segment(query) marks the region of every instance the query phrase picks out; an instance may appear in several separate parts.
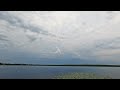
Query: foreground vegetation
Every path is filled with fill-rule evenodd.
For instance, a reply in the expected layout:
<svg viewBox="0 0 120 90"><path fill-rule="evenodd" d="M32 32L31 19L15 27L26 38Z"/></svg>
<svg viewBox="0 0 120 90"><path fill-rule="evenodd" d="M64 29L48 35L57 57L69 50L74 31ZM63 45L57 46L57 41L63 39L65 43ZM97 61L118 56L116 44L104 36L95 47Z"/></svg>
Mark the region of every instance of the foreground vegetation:
<svg viewBox="0 0 120 90"><path fill-rule="evenodd" d="M60 75L55 77L54 79L113 79L111 77L107 76L102 76L92 73L80 73L74 72L76 73L72 73Z"/></svg>

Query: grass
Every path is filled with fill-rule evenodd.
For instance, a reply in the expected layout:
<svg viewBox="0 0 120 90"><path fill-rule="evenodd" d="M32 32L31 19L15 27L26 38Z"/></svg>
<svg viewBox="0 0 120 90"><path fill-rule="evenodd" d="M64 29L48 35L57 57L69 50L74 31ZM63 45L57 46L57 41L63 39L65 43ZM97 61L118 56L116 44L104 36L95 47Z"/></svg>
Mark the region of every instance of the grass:
<svg viewBox="0 0 120 90"><path fill-rule="evenodd" d="M66 74L55 76L54 80L55 79L113 79L111 77L107 76L102 76L92 73L80 73L77 72L73 73Z"/></svg>

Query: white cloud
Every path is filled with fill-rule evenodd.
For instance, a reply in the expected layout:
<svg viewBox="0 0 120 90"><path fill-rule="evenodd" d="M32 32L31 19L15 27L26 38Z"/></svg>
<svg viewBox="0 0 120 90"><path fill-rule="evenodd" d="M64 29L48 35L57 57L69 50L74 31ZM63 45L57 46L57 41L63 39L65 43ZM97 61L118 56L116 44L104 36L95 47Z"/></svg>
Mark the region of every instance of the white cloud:
<svg viewBox="0 0 120 90"><path fill-rule="evenodd" d="M42 55L46 55L49 57L53 55L54 56L57 54L53 53L57 49L54 47L58 47L57 52L66 54L69 53L73 54L74 57L84 58L88 58L91 56L96 56L94 57L104 54L108 54L109 50L111 50L111 47L118 48L120 42L115 43L117 42L112 43L113 39L115 40L115 39L120 37L120 25L119 27L120 21L120 12L118 11L109 12L109 11L80 11L45 11L47 12L41 11L35 11L37 12L29 11L8 11L10 12L5 11L1 11L0 14L0 47L2 48L6 45L8 50L9 49L18 49L26 52L27 51L32 53L36 53ZM2 38L3 40L2 34L6 37L3 42ZM110 52L114 52L119 54L119 52L113 50ZM112 56L113 54L114 53L109 54ZM9 41L5 41L5 39L7 40ZM105 42L108 41L108 43Z"/></svg>

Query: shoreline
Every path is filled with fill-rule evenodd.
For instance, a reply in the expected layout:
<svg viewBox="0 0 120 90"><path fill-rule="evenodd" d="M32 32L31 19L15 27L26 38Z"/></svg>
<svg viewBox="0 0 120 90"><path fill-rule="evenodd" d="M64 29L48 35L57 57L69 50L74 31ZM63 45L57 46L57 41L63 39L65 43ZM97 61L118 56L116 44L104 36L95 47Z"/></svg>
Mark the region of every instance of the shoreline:
<svg viewBox="0 0 120 90"><path fill-rule="evenodd" d="M0 63L0 66L62 66L60 67L64 66L68 66L69 68L69 66L76 67L120 67L120 65L106 65L92 64L55 64L57 65L53 64L12 64Z"/></svg>

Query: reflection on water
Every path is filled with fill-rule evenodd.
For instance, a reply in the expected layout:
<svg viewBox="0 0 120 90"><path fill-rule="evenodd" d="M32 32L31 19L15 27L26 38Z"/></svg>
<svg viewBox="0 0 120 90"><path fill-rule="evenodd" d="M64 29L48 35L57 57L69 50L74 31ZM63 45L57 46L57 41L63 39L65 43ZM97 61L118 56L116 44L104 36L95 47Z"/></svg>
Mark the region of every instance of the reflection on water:
<svg viewBox="0 0 120 90"><path fill-rule="evenodd" d="M94 73L102 75L107 75L113 78L117 79L118 78L119 80L120 76L120 67L71 67L73 66L68 67L62 66L64 67L55 66L53 67L49 66L51 67L47 66L49 67L39 66L0 66L0 78L2 79L6 78L4 79L49 79L53 78L57 75L58 75L66 73L79 72L90 73Z"/></svg>

